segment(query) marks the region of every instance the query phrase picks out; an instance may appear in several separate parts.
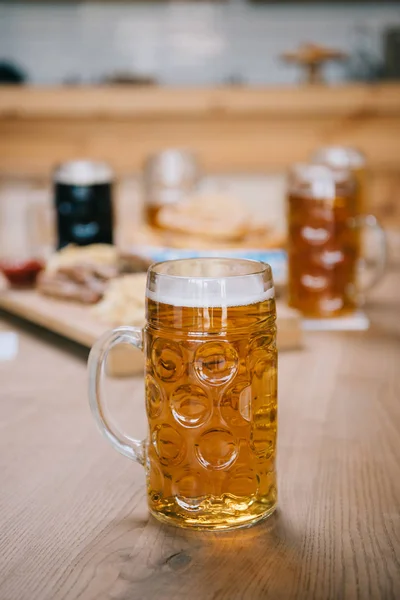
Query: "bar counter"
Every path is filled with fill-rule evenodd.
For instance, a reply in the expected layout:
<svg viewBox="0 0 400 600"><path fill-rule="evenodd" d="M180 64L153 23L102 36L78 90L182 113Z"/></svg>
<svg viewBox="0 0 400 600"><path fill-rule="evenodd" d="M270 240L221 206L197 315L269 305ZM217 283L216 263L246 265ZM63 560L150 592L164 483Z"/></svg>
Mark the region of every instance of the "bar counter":
<svg viewBox="0 0 400 600"><path fill-rule="evenodd" d="M278 473L279 509L269 520L252 528L223 533L190 532L161 525L147 515L143 469L114 452L96 430L87 403L86 352L68 342L1 314L2 358L0 362L0 475L0 599L5 600L184 600L266 600L368 598L400 598L400 305L400 266L396 264L367 304L372 325L368 332L306 334L304 350L280 354ZM134 435L144 432L143 379L139 378L109 381L112 407ZM4 332L16 332L19 343L17 357L8 360L4 348Z"/></svg>

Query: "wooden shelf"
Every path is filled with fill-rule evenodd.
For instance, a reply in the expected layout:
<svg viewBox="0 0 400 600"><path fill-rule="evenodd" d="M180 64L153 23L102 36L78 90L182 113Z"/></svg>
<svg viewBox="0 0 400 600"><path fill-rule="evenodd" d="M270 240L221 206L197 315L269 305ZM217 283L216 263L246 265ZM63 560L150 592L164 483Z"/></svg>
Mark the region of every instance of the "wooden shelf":
<svg viewBox="0 0 400 600"><path fill-rule="evenodd" d="M354 146L363 151L368 158L370 179L370 208L386 223L400 225L400 84L385 84L374 85L310 86L272 88L223 87L217 88L182 88L109 86L95 87L2 87L0 95L0 172L48 177L54 165L61 161L79 157L86 157L109 161L117 173L123 174L140 171L145 158L151 153L170 146L189 147L197 154L206 173L256 173L268 171L282 172L293 162L307 160L317 147L335 144Z"/></svg>
<svg viewBox="0 0 400 600"><path fill-rule="evenodd" d="M0 102L0 119L33 118L115 118L153 116L187 116L222 115L287 116L347 115L351 113L381 115L400 115L400 84L381 84L379 85L322 86L302 87L260 88L234 87L208 88L139 87L115 86L39 87L28 86L24 87L7 86L1 87Z"/></svg>

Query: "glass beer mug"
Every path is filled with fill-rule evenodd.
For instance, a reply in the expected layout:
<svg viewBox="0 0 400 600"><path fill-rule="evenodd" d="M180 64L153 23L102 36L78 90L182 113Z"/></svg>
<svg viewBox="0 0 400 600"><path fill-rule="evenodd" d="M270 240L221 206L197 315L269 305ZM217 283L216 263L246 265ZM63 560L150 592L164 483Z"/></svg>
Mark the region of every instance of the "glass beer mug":
<svg viewBox="0 0 400 600"><path fill-rule="evenodd" d="M312 318L335 317L354 312L363 300L363 293L380 279L384 272L386 263L386 240L384 232L373 215L359 215L358 186L351 172L347 169L332 169L325 166L309 164L298 164L293 167L290 174L288 196L288 273L289 305L301 311L304 316ZM366 228L373 231L377 241L373 267L366 282L361 283L358 271L362 252L361 231Z"/></svg>
<svg viewBox="0 0 400 600"><path fill-rule="evenodd" d="M187 150L175 148L170 148L148 157L144 165L143 175L144 209L145 222L152 227L163 228L159 220L159 213L164 206L177 203L183 202L196 190L200 177L200 170L197 158L193 153Z"/></svg>
<svg viewBox="0 0 400 600"><path fill-rule="evenodd" d="M153 265L148 272L146 299L146 324L143 330L131 327L121 327L108 332L94 345L89 358L89 394L91 409L102 433L119 452L143 465L146 469L148 505L151 513L161 521L184 527L219 529L250 525L270 515L276 506L277 362L274 288L270 266L262 263L237 259L202 258L171 261ZM115 429L107 418L107 411L101 392L101 375L108 351L118 343L128 343L143 350L145 355L145 393L148 424L148 438L142 441L135 440Z"/></svg>
<svg viewBox="0 0 400 600"><path fill-rule="evenodd" d="M365 213L368 204L367 200L367 163L365 155L362 152L355 148L343 146L328 146L319 148L312 156L312 163L328 166L333 169L345 169L350 170L356 181L357 185L357 212L361 214Z"/></svg>

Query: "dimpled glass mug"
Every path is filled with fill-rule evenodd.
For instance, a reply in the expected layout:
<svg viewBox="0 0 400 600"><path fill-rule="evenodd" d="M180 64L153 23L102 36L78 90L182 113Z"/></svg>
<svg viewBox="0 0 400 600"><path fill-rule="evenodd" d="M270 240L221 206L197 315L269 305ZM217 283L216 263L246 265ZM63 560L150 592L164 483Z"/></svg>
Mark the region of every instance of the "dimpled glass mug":
<svg viewBox="0 0 400 600"><path fill-rule="evenodd" d="M334 169L324 166L312 164L298 164L293 166L290 174L288 194L288 279L289 305L298 310L307 318L332 318L350 315L363 305L367 291L381 279L386 269L386 235L374 216L360 214L359 187L351 171L347 169ZM362 244L362 233L368 230L374 235L376 247L372 268L363 269L368 277L363 278L359 268L365 250Z"/></svg>
<svg viewBox="0 0 400 600"><path fill-rule="evenodd" d="M147 493L150 512L159 520L180 526L202 529L223 529L249 525L270 515L276 507L277 367L276 334L276 313L272 275L269 265L250 260L214 258L198 258L170 261L153 265L148 272L146 298L146 324L143 330L131 327L120 327L107 333L94 345L89 358L89 393L91 409L102 432L115 448L124 455L145 466L147 478ZM106 419L106 411L100 390L101 376L108 351L118 343L130 343L145 353L145 390L149 435L145 441L135 440L116 430Z"/></svg>

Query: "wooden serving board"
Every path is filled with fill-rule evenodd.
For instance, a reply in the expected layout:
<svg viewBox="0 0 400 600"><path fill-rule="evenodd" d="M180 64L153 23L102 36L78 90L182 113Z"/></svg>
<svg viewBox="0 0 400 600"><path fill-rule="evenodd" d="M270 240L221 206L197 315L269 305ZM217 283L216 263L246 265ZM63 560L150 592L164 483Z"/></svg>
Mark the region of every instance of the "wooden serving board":
<svg viewBox="0 0 400 600"><path fill-rule="evenodd" d="M56 333L89 348L110 327L96 319L92 314L91 307L46 297L33 290L21 290L5 289L0 291L0 308L10 313ZM299 348L301 346L302 332L299 314L282 303L278 301L278 346L280 350ZM125 345L122 345L113 349L108 358L107 371L110 376L124 376L142 373L144 366L143 354Z"/></svg>
<svg viewBox="0 0 400 600"><path fill-rule="evenodd" d="M87 347L91 347L96 339L108 328L92 316L90 307L75 303L54 299L44 296L33 290L14 290L8 289L0 292L0 308L6 311L52 331Z"/></svg>

